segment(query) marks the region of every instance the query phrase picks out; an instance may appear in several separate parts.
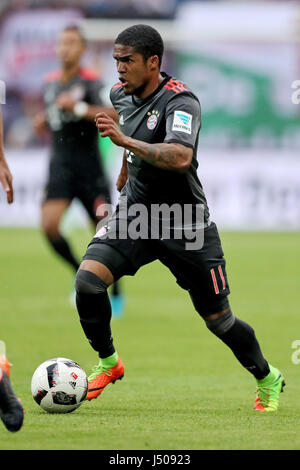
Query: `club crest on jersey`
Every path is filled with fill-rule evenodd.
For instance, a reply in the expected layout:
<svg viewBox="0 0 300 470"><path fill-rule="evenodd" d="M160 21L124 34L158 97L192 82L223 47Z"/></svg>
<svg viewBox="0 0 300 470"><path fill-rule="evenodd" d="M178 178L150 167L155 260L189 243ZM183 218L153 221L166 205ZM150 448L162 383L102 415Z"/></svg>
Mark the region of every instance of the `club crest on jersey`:
<svg viewBox="0 0 300 470"><path fill-rule="evenodd" d="M188 134L191 134L192 128L192 115L183 111L178 110L174 112L174 117L172 129L173 131L177 131L184 132Z"/></svg>
<svg viewBox="0 0 300 470"><path fill-rule="evenodd" d="M152 110L152 111L147 113L148 117L149 115L147 122L147 126L149 130L153 130L156 126L158 121L159 113L157 110Z"/></svg>

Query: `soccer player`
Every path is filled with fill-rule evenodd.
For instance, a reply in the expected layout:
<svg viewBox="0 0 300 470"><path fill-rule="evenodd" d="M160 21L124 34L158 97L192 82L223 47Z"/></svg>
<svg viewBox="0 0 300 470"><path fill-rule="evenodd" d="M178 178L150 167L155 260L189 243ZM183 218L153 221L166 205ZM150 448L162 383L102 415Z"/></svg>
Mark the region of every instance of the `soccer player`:
<svg viewBox="0 0 300 470"><path fill-rule="evenodd" d="M104 106L101 95L103 87L97 74L93 71L81 66L81 59L86 50L86 42L78 26L71 26L64 29L58 38L57 53L61 63L61 70L50 73L46 78L44 99L46 109L36 116L34 123L37 132L41 133L48 124L52 135L52 145L48 180L42 207L41 225L46 238L56 253L66 261L76 272L79 266L79 262L74 255L68 242L60 231L60 224L62 217L74 198L79 198L93 223L97 224L101 217L97 216L97 210L102 204L110 202L110 192L109 185L102 166L99 150L98 134L94 121L97 112L104 111L113 118L118 119L117 114L112 106ZM123 308L123 300L117 282L112 288L111 300L115 316L121 316Z"/></svg>
<svg viewBox="0 0 300 470"><path fill-rule="evenodd" d="M125 149L118 185L121 192L117 209L108 222L105 230L99 231L90 243L76 276L77 307L82 327L91 345L98 353L100 359L89 378L88 400L98 397L109 383L122 378L124 374L124 366L114 346L110 327L111 311L106 289L110 284L125 275L134 275L140 267L157 259L169 268L180 287L188 291L195 309L203 319L208 329L229 347L238 360L256 379L257 393L254 408L259 411L269 412L277 410L284 380L280 371L268 363L264 357L252 327L235 316L231 310L228 299L229 289L225 267L225 260L216 224L210 220L208 207L202 186L197 175L197 144L200 127L200 105L196 96L185 84L160 71L164 45L159 33L148 25L135 25L124 30L115 41L113 53L120 81L111 90L111 100L119 115L119 125L105 113L98 113L96 123L102 137L108 137L117 145ZM184 210L191 208L198 236L202 229L203 242L192 247L186 244L191 235L185 231L191 219L182 222L181 227L178 218L160 216L159 222L171 225L174 233L165 239L157 228L157 221L151 211L156 204L177 205ZM142 219L135 217L133 209L138 204L140 209L149 208L150 224L139 238L131 237L130 225ZM154 227L154 236L147 237ZM182 231L185 236L176 236Z"/></svg>
<svg viewBox="0 0 300 470"><path fill-rule="evenodd" d="M23 423L23 416L24 418L23 408L13 391L9 378L11 364L8 361L5 355L4 347L4 343L0 340L0 417L8 430L12 432L18 431L21 427ZM3 126L2 122L1 105L0 108L0 182L7 196L7 201L9 204L13 202L13 194L12 175L5 157L3 142Z"/></svg>

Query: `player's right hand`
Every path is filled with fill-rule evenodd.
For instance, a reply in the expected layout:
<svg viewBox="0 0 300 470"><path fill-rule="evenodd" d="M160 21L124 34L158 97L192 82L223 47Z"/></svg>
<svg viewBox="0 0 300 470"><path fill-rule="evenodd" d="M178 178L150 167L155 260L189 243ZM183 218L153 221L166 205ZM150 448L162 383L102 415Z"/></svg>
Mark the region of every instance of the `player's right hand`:
<svg viewBox="0 0 300 470"><path fill-rule="evenodd" d="M101 137L109 137L113 143L114 143L118 146L124 146L126 137L122 132L119 127L117 123L105 113L101 112L96 114L95 121Z"/></svg>

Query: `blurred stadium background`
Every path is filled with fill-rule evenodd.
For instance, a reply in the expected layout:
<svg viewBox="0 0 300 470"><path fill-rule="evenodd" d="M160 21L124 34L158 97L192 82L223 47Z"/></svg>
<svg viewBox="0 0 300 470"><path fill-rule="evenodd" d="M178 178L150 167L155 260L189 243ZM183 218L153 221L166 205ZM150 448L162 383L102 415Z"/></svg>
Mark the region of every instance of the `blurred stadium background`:
<svg viewBox="0 0 300 470"><path fill-rule="evenodd" d="M18 0L8 1L2 0L0 6L0 78L6 83L6 104L3 109L6 154L13 170L16 195L14 207L7 207L2 193L0 197L1 225L11 226L20 225L38 225L39 205L48 154L46 141L39 140L33 131L32 118L42 106L43 77L58 66L54 50L55 41L60 30L67 24L78 22L89 40L89 49L84 62L98 71L107 88L116 82L117 76L112 58L112 43L117 33L129 24L141 21L157 26L165 40L167 49L163 69L186 81L197 93L202 105L203 121L199 147L200 176L205 188L213 216L221 227L229 229L300 229L299 151L300 145L300 107L292 103L292 83L300 77L300 19L299 2L291 1L205 1L153 0L149 2L134 0L70 0L50 1ZM105 155L109 154L108 169L113 176L115 167L119 165L120 152L105 143ZM75 224L80 221L76 214L72 219Z"/></svg>
<svg viewBox="0 0 300 470"><path fill-rule="evenodd" d="M86 448L229 449L299 448L298 368L291 361L291 344L299 335L300 127L300 106L292 103L293 82L300 79L300 5L298 1L277 1L99 0L0 0L0 78L6 85L6 104L2 106L6 155L14 177L15 203L7 205L4 192L0 191L0 265L1 339L6 340L10 359L14 364L13 382L27 409L24 432L0 440L0 449ZM113 329L128 367L128 380L96 402L67 417L48 417L47 433L40 432L46 423L29 393L29 380L37 364L59 354L73 359L89 370L94 357L82 333L74 308L67 303L72 279L66 275L66 268L46 248L39 230L40 205L47 168L49 139L39 140L33 130L32 119L42 106L43 77L58 66L55 54L55 39L64 26L76 23L81 25L90 43L84 63L98 72L108 89L118 80L111 48L115 37L127 25L141 22L151 24L161 32L167 47L162 69L185 81L198 94L202 107L203 120L199 143L199 175L207 196L212 216L222 232L232 288L232 310L254 326L267 354L287 373L291 384L275 429L272 419L259 420L251 415L253 384L228 351L205 331L185 296L160 266L145 267L144 276L126 280L127 307L124 318L114 324ZM65 231L73 234L78 253L82 254L91 236L85 215L79 203L75 201L63 222ZM122 151L105 140L99 139L113 188ZM185 381L185 386L178 396L178 377Z"/></svg>

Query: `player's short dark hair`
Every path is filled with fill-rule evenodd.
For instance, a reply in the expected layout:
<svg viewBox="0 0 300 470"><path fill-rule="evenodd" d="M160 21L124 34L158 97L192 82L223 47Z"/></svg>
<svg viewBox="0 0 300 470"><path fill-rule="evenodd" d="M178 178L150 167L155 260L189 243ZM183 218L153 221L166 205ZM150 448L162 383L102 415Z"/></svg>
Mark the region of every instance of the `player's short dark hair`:
<svg viewBox="0 0 300 470"><path fill-rule="evenodd" d="M152 56L157 55L159 60L159 68L161 65L164 49L164 44L162 39L159 33L155 29L148 25L139 24L129 27L119 34L114 43L133 47L136 52L141 53L145 61Z"/></svg>
<svg viewBox="0 0 300 470"><path fill-rule="evenodd" d="M67 25L62 31L63 32L72 31L76 32L79 36L84 46L85 45L87 44L87 41L82 31L78 25L74 24L69 24L71 25Z"/></svg>

